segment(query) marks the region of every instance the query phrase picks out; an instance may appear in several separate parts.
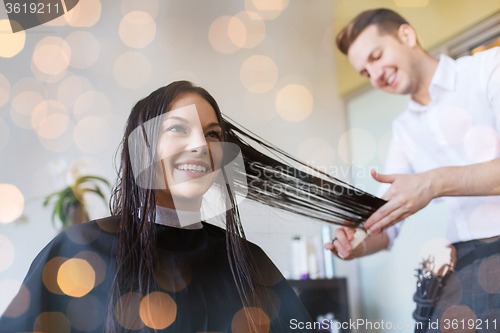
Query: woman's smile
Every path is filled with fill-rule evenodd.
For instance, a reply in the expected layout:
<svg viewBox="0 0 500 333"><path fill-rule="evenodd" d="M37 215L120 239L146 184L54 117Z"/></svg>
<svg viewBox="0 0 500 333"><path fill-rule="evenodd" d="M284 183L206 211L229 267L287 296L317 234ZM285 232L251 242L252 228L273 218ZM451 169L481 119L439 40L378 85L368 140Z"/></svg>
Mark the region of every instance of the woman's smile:
<svg viewBox="0 0 500 333"><path fill-rule="evenodd" d="M189 177L194 178L198 178L209 174L212 170L209 164L204 161L191 159L192 160L181 161L183 162L177 162L173 165L176 172L179 172Z"/></svg>

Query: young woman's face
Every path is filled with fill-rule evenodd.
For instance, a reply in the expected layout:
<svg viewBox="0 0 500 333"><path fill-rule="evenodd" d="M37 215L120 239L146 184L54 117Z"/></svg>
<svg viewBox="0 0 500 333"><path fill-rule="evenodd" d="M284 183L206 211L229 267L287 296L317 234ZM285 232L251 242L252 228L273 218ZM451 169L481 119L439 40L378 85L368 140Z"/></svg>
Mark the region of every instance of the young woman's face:
<svg viewBox="0 0 500 333"><path fill-rule="evenodd" d="M197 94L189 93L180 96L172 103L170 109L162 118L158 141L158 154L160 158L167 190L175 203L179 201L201 198L209 189L217 177L222 161L222 149L221 145L222 131L215 112L211 105L202 97Z"/></svg>

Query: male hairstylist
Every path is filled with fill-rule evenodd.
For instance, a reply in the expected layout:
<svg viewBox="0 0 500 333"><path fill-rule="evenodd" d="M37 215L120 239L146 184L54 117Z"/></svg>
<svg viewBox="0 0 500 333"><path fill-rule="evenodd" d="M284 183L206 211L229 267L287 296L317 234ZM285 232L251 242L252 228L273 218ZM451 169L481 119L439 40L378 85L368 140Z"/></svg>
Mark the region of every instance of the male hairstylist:
<svg viewBox="0 0 500 333"><path fill-rule="evenodd" d="M448 318L458 318L461 329L467 329L467 319L490 319L490 331L492 316L499 319L495 331L500 330L500 260L494 254L500 254L500 177L500 47L455 60L441 54L438 61L425 52L418 43L415 30L398 14L386 8L362 12L337 35L337 46L348 58L352 66L363 76L368 78L373 86L386 92L411 95L408 109L393 122L393 138L389 150L385 176L372 171L372 176L388 188L382 198L388 201L366 221L365 227L373 232L354 252L349 242L353 237L353 229L337 228L333 244L325 244L326 248L348 259L370 254L391 247L401 225L400 221L422 209L434 198L445 197L448 207L447 238L457 250L457 267L462 261L466 266L445 278L432 320L440 319L438 332L445 328Z"/></svg>

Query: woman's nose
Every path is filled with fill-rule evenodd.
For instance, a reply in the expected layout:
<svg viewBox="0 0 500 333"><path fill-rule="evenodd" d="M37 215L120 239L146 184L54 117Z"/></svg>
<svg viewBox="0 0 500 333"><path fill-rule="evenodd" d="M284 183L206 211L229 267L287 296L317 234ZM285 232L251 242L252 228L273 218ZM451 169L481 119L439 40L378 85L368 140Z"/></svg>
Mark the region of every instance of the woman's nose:
<svg viewBox="0 0 500 333"><path fill-rule="evenodd" d="M192 133L187 150L194 153L205 154L208 150L207 143L205 139L205 137L203 133Z"/></svg>

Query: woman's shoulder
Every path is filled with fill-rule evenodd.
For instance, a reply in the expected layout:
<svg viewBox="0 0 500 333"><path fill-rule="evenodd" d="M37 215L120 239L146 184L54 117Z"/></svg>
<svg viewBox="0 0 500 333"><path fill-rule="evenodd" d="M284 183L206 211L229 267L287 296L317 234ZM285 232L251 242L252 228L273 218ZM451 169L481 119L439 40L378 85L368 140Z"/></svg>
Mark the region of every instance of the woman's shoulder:
<svg viewBox="0 0 500 333"><path fill-rule="evenodd" d="M111 252L117 238L117 234L120 218L119 216L111 216L104 218L94 220L80 224L71 226L65 229L53 238L38 255L37 259L49 260L55 257L72 257L83 251L94 251L100 253Z"/></svg>

